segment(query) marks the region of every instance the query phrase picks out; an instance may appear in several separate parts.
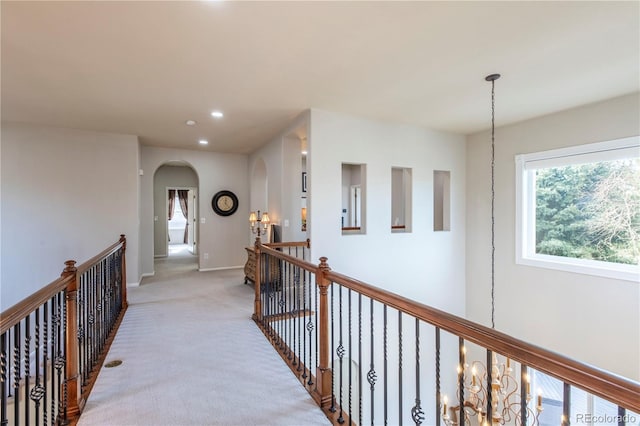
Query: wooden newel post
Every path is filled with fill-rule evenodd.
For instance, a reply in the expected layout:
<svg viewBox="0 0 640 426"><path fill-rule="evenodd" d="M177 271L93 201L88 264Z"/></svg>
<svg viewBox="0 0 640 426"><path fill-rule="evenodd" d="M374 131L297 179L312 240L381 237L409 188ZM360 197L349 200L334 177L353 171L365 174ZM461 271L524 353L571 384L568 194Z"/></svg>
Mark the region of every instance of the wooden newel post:
<svg viewBox="0 0 640 426"><path fill-rule="evenodd" d="M328 266L326 257L321 257L319 266L316 273L316 279L320 294L319 317L319 360L318 369L316 376L319 383L318 390L320 394L321 402L320 404L323 409L331 406L332 390L332 372L329 366L330 347L329 324L329 310L328 291L331 283L326 277L326 273L332 269Z"/></svg>
<svg viewBox="0 0 640 426"><path fill-rule="evenodd" d="M128 306L127 300L127 296L126 281L127 283L126 274L126 238L125 234L121 234L119 240L122 244L121 271L122 269L121 284L122 305L122 309L124 309Z"/></svg>
<svg viewBox="0 0 640 426"><path fill-rule="evenodd" d="M261 240L259 234L256 238L254 246L255 258L255 272L254 287L255 291L254 304L254 310L253 319L257 321L262 320L261 299Z"/></svg>
<svg viewBox="0 0 640 426"><path fill-rule="evenodd" d="M61 275L63 277L73 276L66 288L66 325L65 346L66 372L65 383L62 384L61 395L64 395L64 386L66 386L66 398L67 403L66 412L67 418L74 418L80 415L81 397L81 383L78 379L79 373L78 355L79 351L78 336L77 290L78 287L76 262L72 259L65 262L66 267Z"/></svg>

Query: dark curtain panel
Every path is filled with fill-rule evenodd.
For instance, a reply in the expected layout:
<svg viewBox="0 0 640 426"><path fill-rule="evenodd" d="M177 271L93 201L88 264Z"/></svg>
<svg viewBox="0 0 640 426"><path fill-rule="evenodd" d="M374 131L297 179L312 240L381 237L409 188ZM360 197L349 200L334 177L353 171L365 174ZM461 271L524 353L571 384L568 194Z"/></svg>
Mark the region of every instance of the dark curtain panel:
<svg viewBox="0 0 640 426"><path fill-rule="evenodd" d="M188 224L189 226L188 219L188 190L178 190L178 197L184 218L188 220L185 226L184 239L183 243L188 244Z"/></svg>
<svg viewBox="0 0 640 426"><path fill-rule="evenodd" d="M172 220L174 214L175 206L176 190L174 189L169 189L168 192L168 199L169 203L168 214L168 221ZM168 241L170 241L170 236L168 232Z"/></svg>

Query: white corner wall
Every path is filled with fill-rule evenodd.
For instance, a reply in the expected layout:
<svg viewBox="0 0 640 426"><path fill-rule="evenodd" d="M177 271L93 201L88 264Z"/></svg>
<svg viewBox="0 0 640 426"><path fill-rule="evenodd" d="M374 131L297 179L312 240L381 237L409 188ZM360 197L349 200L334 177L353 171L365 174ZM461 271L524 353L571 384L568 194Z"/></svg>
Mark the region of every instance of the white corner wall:
<svg viewBox="0 0 640 426"><path fill-rule="evenodd" d="M515 155L614 139L640 134L640 94L636 93L607 101L569 110L496 129L496 313L496 328L513 336L636 380L640 380L640 287L638 283L515 264ZM490 325L490 133L484 132L469 136L467 142L467 251L466 255L467 283L467 316L471 320Z"/></svg>
<svg viewBox="0 0 640 426"><path fill-rule="evenodd" d="M246 213L246 220L250 211L260 210L263 212L268 211L271 223L281 225L283 241L302 241L307 238L306 233L301 231L302 172L301 142L293 135L306 130L308 126L309 112L305 111L293 120L292 124L280 134L264 145L249 156L249 167L248 172L250 179L256 166L260 160L264 161L267 177L267 194L256 194L255 191L264 191L263 187L258 188L251 186L251 200L267 200L267 205L250 205ZM248 243L252 244L255 238L247 227ZM262 238L263 242L269 242L269 235ZM284 226L288 222L289 226Z"/></svg>
<svg viewBox="0 0 640 426"><path fill-rule="evenodd" d="M465 136L441 133L414 127L372 121L319 110L311 110L309 153L307 164L310 199L309 218L312 258L315 264L320 256L327 256L329 265L334 270L432 306L463 316L465 309L465 181ZM366 164L366 234L342 235L341 228L341 163ZM391 233L391 173L392 167L412 168L412 210L413 224L411 233ZM451 232L433 232L433 170L451 170Z"/></svg>
<svg viewBox="0 0 640 426"><path fill-rule="evenodd" d="M0 311L8 308L60 276L66 260L72 259L82 263L117 241L121 233L127 235L127 280L134 283L138 278L138 140L136 136L112 134L3 122L2 127L2 164L1 168L2 216L2 269L0 275Z"/></svg>
<svg viewBox="0 0 640 426"><path fill-rule="evenodd" d="M246 261L246 234L248 227L248 187L247 155L226 154L204 151L160 148L147 146L141 146L141 167L144 173L141 177L141 215L140 222L142 275L150 275L154 274L154 173L159 167L170 162L179 162L191 166L198 177L199 215L199 246L198 253L200 270L209 270L242 267ZM217 216L210 205L213 195L220 190L231 190L238 196L239 206L236 213L227 217Z"/></svg>

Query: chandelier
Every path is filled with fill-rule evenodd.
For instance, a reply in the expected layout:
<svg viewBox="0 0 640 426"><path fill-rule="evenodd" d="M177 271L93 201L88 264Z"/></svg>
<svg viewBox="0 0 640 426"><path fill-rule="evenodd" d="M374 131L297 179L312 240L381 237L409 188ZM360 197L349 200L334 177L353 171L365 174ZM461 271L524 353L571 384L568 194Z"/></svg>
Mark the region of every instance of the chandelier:
<svg viewBox="0 0 640 426"><path fill-rule="evenodd" d="M482 426L492 426L509 424L539 426L539 417L543 410L542 401L542 390L538 391L535 405L530 403L533 399L531 393L531 379L526 366L521 365L518 380L510 359L491 353L491 357L487 359L486 365L479 361L466 362L466 347L460 343L460 362L457 368L458 379L457 406L448 406L449 401L446 395L441 399L442 419L447 426L460 426L468 424L476 424ZM491 82L491 281L491 327L495 330L495 82L501 74L490 74L484 80Z"/></svg>

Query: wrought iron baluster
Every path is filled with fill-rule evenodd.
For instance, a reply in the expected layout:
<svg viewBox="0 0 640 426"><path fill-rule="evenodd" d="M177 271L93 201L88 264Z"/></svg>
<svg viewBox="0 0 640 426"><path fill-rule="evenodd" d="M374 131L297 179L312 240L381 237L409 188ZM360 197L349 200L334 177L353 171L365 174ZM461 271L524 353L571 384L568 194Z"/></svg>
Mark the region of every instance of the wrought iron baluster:
<svg viewBox="0 0 640 426"><path fill-rule="evenodd" d="M421 407L420 390L420 322L417 317L415 320L415 360L416 368L415 372L416 376L415 378L416 384L416 393L415 404L411 411L412 419L416 425L421 425L425 418L424 412Z"/></svg>
<svg viewBox="0 0 640 426"><path fill-rule="evenodd" d="M626 424L627 415L627 411L624 407L618 406L618 426L625 426ZM567 425L570 424L568 420L565 424ZM569 417L564 418L569 420ZM566 425L561 425L564 426Z"/></svg>
<svg viewBox="0 0 640 426"><path fill-rule="evenodd" d="M282 351L284 346L283 337L283 326L282 317L284 313L283 288L283 284L278 266L280 261L276 258L272 258L274 263L274 267L277 273L275 278L276 298L276 306L277 314L275 318L277 327L276 326L276 331L277 343L279 350Z"/></svg>
<svg viewBox="0 0 640 426"><path fill-rule="evenodd" d="M60 385L58 371L58 366L60 363L60 358L58 352L58 342L60 335L60 325L59 294L51 298L51 312L52 318L51 331L52 337L51 346L51 360L50 364L51 372L51 383L50 420L52 426L56 420L56 413L57 401L60 397Z"/></svg>
<svg viewBox="0 0 640 426"><path fill-rule="evenodd" d="M398 311L398 343L399 365L398 363L399 387L398 395L399 399L399 413L398 411L399 419L399 425L403 424L403 387L402 383L403 375L403 347L402 318L402 312Z"/></svg>
<svg viewBox="0 0 640 426"><path fill-rule="evenodd" d="M284 355L289 357L289 323L290 325L289 316L290 312L289 305L291 302L289 295L289 288L291 287L289 284L289 262L281 262L280 272L282 275L282 293L284 300L284 311L282 314L282 322L284 330Z"/></svg>
<svg viewBox="0 0 640 426"><path fill-rule="evenodd" d="M87 315L83 305L84 305L83 301L85 297L85 274L81 274L78 285L76 304L77 302L78 324L78 344L79 348L78 361L81 382L83 386L86 384L86 378L84 364L85 366L85 355L86 349L84 343L85 339L81 337L83 334L83 330L85 326L85 316Z"/></svg>
<svg viewBox="0 0 640 426"><path fill-rule="evenodd" d="M35 424L40 425L40 402L44 394L44 388L41 383L40 365L41 357L40 349L41 343L41 326L40 315L42 307L40 306L34 311L35 327L35 383L29 397L35 402Z"/></svg>
<svg viewBox="0 0 640 426"><path fill-rule="evenodd" d="M8 423L7 405L6 404L8 398L7 385L8 387L7 368L7 336L10 331L7 331L0 336L0 424L4 426Z"/></svg>
<svg viewBox="0 0 640 426"><path fill-rule="evenodd" d="M24 319L25 325L24 348L24 378L25 376L24 385L24 412L25 424L30 424L30 406L29 402L30 384L30 346L31 336L30 315L27 315Z"/></svg>
<svg viewBox="0 0 640 426"><path fill-rule="evenodd" d="M488 350L487 351L486 365L487 375L487 418L489 422L493 422L494 411L493 392L493 373L492 369L493 355L492 351Z"/></svg>
<svg viewBox="0 0 640 426"><path fill-rule="evenodd" d="M525 364L521 364L520 392L520 421L522 426L527 426L528 409L527 411L528 391L528 387L529 380L527 370L528 372L528 368Z"/></svg>
<svg viewBox="0 0 640 426"><path fill-rule="evenodd" d="M302 329L302 339L303 337L302 346L302 357L301 361L302 367L302 373L301 378L306 379L307 377L307 367L305 364L306 360L306 356L307 344L306 339L307 333ZM304 319L302 325L304 327L306 326L307 304L307 299L306 292L307 294L306 281L306 274L302 274L302 286L303 308L302 315Z"/></svg>
<svg viewBox="0 0 640 426"><path fill-rule="evenodd" d="M348 288L348 355L348 403L349 407L348 412L348 416L351 423L352 419L352 362L353 358L352 353L352 305L351 296L352 290Z"/></svg>
<svg viewBox="0 0 640 426"><path fill-rule="evenodd" d="M334 329L334 313L335 309L334 300L334 290L335 284L332 283L331 286L331 339L330 337L331 344L331 405L330 410L333 414L336 410L335 401L336 403L335 392L335 385L334 350L334 340L335 336Z"/></svg>
<svg viewBox="0 0 640 426"><path fill-rule="evenodd" d="M340 285L338 286L339 292L338 298L339 318L339 344L337 349L337 353L339 360L339 401L340 411L338 421L340 424L344 423L343 410L343 358L345 354L343 343L343 326L342 303L342 286Z"/></svg>
<svg viewBox="0 0 640 426"><path fill-rule="evenodd" d="M68 387L66 379L67 375L66 362L66 344L65 346L67 325L66 292L65 293L63 298L61 293L61 297L59 306L61 306L61 321L62 325L61 332L61 336L58 341L59 347L59 351L62 355L62 360L63 360L60 373L61 377L60 382L63 386L62 392L63 392L59 410L62 414L62 419L65 423L67 419Z"/></svg>
<svg viewBox="0 0 640 426"><path fill-rule="evenodd" d="M303 319L302 317L301 308L303 301L304 294L301 287L302 279L298 271L296 287L297 289L297 328L298 346L297 355L298 363L297 372L301 372L303 362L302 355L302 341L303 337L302 326Z"/></svg>
<svg viewBox="0 0 640 426"><path fill-rule="evenodd" d="M14 390L13 394L14 396L14 424L20 424L20 415L19 392L21 377L21 359L20 350L21 332L20 321L14 326L13 339L13 367L14 371L13 384Z"/></svg>
<svg viewBox="0 0 640 426"><path fill-rule="evenodd" d="M464 405L464 388L465 376L466 354L466 350L464 344L464 339L459 338L459 365L458 380L459 412L459 424L461 425L465 424Z"/></svg>
<svg viewBox="0 0 640 426"><path fill-rule="evenodd" d="M293 299L294 307L293 328L293 350L294 354L292 362L294 366L298 364L298 372L299 370L300 339L299 323L300 321L299 308L299 293L298 289L299 281L299 270L294 270L293 283Z"/></svg>
<svg viewBox="0 0 640 426"><path fill-rule="evenodd" d="M309 334L309 363L308 361L309 377L307 383L310 386L314 384L313 379L312 368L313 364L312 359L313 350L312 349L314 325L312 316L310 311L308 317L307 329ZM308 271L304 270L303 272L306 277L308 277L308 282L309 312L312 308L312 299L311 295L312 285L311 277ZM317 315L317 311L315 314Z"/></svg>
<svg viewBox="0 0 640 426"><path fill-rule="evenodd" d="M44 343L43 350L43 382L45 389L45 391L42 404L43 404L43 425L47 425L47 419L48 399L49 391L47 390L48 384L47 374L48 370L49 356L49 305L50 301L46 301L43 306L44 306L43 313L43 327L44 331L43 336Z"/></svg>
<svg viewBox="0 0 640 426"><path fill-rule="evenodd" d="M316 367L316 371L318 371L319 359L319 335L318 320L319 314L318 305L319 291L317 281L313 279L314 283L314 296L315 300L314 304L315 316L314 314L315 320L315 353ZM315 390L317 390L318 380L317 376L315 386ZM303 252L304 254L304 247Z"/></svg>
<svg viewBox="0 0 640 426"><path fill-rule="evenodd" d="M367 379L370 386L371 405L370 409L371 419L370 424L373 426L375 419L374 420L375 401L374 394L377 377L375 370L374 359L374 300L369 298L370 302L370 368L367 374Z"/></svg>
<svg viewBox="0 0 640 426"><path fill-rule="evenodd" d="M435 403L436 421L436 426L441 426L441 403L442 397L441 393L440 372L440 328L435 326L435 363L436 385L436 399Z"/></svg>
<svg viewBox="0 0 640 426"><path fill-rule="evenodd" d="M362 369L362 294L358 292L358 365L359 369L358 374L358 394L359 398L358 405L358 424L361 424L363 419L363 398L362 394L363 392Z"/></svg>
<svg viewBox="0 0 640 426"><path fill-rule="evenodd" d="M386 426L388 423L388 377L387 370L388 366L387 362L388 358L388 349L387 345L388 341L387 328L387 306L386 303L383 307L383 346L384 354L383 369L384 391L383 399L384 403L384 425Z"/></svg>
<svg viewBox="0 0 640 426"><path fill-rule="evenodd" d="M571 385L567 383L563 383L563 414L562 419L561 426L564 426L569 424L570 415L571 411Z"/></svg>

